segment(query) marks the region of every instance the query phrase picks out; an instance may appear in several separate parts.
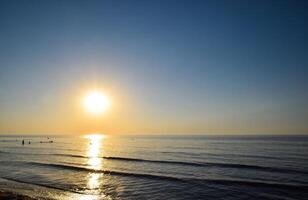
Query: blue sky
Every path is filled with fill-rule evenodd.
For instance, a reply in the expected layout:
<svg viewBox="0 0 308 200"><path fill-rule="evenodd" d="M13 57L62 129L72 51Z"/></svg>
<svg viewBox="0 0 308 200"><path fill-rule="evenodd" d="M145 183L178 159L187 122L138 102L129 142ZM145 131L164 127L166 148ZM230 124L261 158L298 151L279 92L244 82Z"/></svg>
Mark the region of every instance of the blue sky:
<svg viewBox="0 0 308 200"><path fill-rule="evenodd" d="M308 35L308 3L303 1L91 1L11 1L1 0L0 5L0 108L0 131L4 133L11 132L74 132L85 131L93 124L89 122L79 128L72 125L80 119L74 114L77 108L72 108L70 99L81 88L97 85L109 91L116 99L116 105L121 105L117 111L97 121L95 127L99 130L117 133L266 133L308 133L308 103ZM58 121L59 115L63 116L61 121L71 125L65 128L60 128L63 124Z"/></svg>

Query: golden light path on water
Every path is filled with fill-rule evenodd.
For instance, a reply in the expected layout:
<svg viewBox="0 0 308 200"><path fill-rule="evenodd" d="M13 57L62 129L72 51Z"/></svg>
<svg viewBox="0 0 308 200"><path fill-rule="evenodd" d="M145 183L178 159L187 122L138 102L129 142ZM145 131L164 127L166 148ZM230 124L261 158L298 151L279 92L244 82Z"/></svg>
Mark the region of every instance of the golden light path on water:
<svg viewBox="0 0 308 200"><path fill-rule="evenodd" d="M88 165L93 169L97 169L95 170L101 169L101 158L99 157L101 152L101 149L103 145L102 142L104 138L104 135L94 134L89 135L83 136L89 140L87 155L89 157L88 161Z"/></svg>
<svg viewBox="0 0 308 200"><path fill-rule="evenodd" d="M112 200L112 198L104 194L101 182L103 174L98 172L89 172L86 178L87 184L87 189L86 194L82 194L70 193L67 197L66 195L62 197L55 199L66 200ZM96 170L100 170L103 168L101 156L104 145L103 144L104 138L106 137L105 135L97 134L90 134L82 136L86 141L86 155L88 158L87 163L89 168Z"/></svg>
<svg viewBox="0 0 308 200"><path fill-rule="evenodd" d="M96 134L91 134L83 136L85 137L83 138L88 139L87 144L88 142L87 151L87 156L89 157L87 163L90 168L93 169L97 170L102 169L102 159L100 158L103 147L103 141L105 136L104 135ZM103 194L99 194L100 192L100 183L99 179L101 178L101 174L93 172L94 173L89 173L87 179L87 188L90 189L92 194L88 195L81 196L78 200L94 200L101 199L102 197L106 197L103 199L109 199Z"/></svg>

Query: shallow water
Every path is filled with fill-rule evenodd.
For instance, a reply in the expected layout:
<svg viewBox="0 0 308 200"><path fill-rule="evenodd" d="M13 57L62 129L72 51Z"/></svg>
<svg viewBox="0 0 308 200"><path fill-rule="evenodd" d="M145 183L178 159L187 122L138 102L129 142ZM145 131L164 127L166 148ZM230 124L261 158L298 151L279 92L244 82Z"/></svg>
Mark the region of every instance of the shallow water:
<svg viewBox="0 0 308 200"><path fill-rule="evenodd" d="M61 199L180 199L308 199L308 136L258 136L243 137L227 136L194 136L190 137L176 136L147 137L135 136L126 137L89 135L85 136L63 137L58 136L54 137L5 136L0 136L0 188L13 191L35 197L43 197ZM21 144L22 139L25 139L25 145Z"/></svg>

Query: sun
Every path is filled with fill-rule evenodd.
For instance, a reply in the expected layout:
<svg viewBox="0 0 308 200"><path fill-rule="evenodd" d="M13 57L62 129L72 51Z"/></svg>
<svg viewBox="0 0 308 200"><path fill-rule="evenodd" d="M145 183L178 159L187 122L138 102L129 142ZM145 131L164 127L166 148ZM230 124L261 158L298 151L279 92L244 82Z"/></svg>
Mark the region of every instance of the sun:
<svg viewBox="0 0 308 200"><path fill-rule="evenodd" d="M109 108L111 103L110 102L109 98L103 92L97 91L91 91L85 96L83 101L85 109L89 112L93 114L99 114L104 112Z"/></svg>

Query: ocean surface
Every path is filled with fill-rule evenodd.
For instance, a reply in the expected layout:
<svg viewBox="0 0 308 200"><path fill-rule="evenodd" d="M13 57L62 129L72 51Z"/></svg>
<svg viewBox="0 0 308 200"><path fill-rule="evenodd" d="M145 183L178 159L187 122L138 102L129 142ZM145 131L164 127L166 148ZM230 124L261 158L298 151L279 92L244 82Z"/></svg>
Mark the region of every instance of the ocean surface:
<svg viewBox="0 0 308 200"><path fill-rule="evenodd" d="M286 200L297 199L308 200L308 136L193 136L189 137L179 136L132 136L128 137L93 135L71 137L57 136L32 136L0 136L0 190L10 191L38 198L91 200L102 199L147 199L151 200L158 199L188 200L203 199L282 199ZM25 145L21 145L24 138Z"/></svg>

